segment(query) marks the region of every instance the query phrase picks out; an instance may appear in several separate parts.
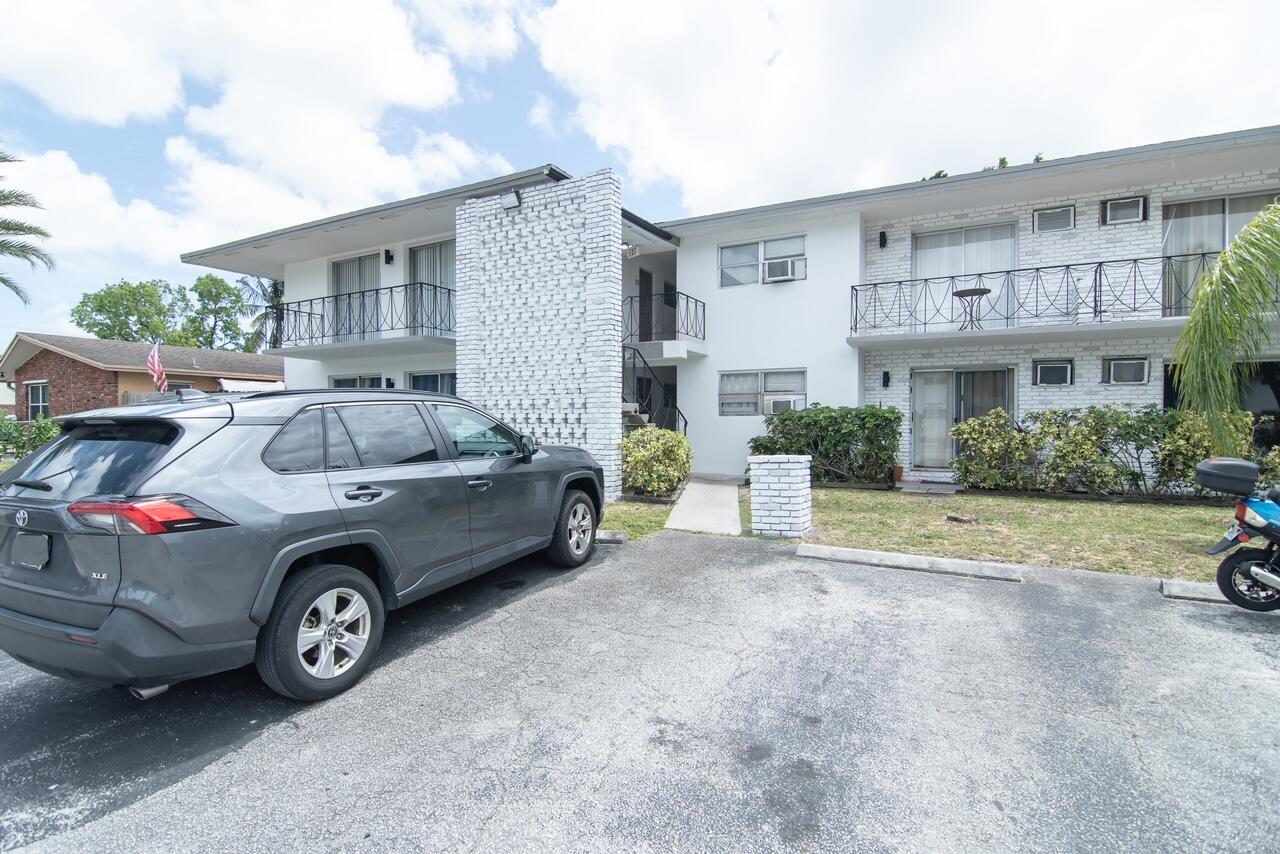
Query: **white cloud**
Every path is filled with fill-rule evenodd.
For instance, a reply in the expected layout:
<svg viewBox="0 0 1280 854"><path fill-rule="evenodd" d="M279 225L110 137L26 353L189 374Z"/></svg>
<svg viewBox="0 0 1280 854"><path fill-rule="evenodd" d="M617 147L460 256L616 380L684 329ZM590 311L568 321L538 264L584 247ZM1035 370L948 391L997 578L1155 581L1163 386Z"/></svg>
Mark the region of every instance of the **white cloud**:
<svg viewBox="0 0 1280 854"><path fill-rule="evenodd" d="M518 48L520 40L519 22L533 6L532 0L414 0L415 20L421 30L430 38L439 42L451 54L465 64L483 67L488 60L510 58Z"/></svg>
<svg viewBox="0 0 1280 854"><path fill-rule="evenodd" d="M528 113L528 121L531 126L546 133L554 135L557 131L554 121L554 107L549 97L545 93L537 92L534 101Z"/></svg>
<svg viewBox="0 0 1280 854"><path fill-rule="evenodd" d="M599 147L622 157L633 188L662 180L676 183L690 212L701 212L915 179L944 167L953 173L974 170L1004 154L1017 164L1042 151L1050 157L1280 122L1280 100L1274 96L1273 36L1280 21L1280 5L1261 2L1218 3L1214 8L1212 33L1229 33L1229 59L1220 56L1201 3L1085 3L1036 6L993 0L977 3L855 4L832 0L801 3L653 0L640 15L629 7L583 0L561 0L532 19L528 29L545 67L577 101L574 119Z"/></svg>

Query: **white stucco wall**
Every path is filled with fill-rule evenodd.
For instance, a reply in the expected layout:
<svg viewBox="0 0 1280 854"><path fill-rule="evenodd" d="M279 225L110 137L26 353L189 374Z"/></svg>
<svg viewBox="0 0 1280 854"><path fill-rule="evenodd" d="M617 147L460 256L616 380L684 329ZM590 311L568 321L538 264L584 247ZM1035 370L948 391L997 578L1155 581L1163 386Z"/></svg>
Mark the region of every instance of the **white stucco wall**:
<svg viewBox="0 0 1280 854"><path fill-rule="evenodd" d="M483 406L543 442L576 445L590 450L605 471L606 497L615 498L621 493L621 300L622 296L621 217L621 183L610 169L522 191L522 204L514 210L504 210L498 198L471 199L457 212L457 358L460 395Z"/></svg>
<svg viewBox="0 0 1280 854"><path fill-rule="evenodd" d="M676 270L679 289L706 302L707 356L678 365L678 405L688 419L694 472L739 475L746 471L749 439L764 432L764 416L720 416L718 404L720 372L780 369L806 369L808 403L856 405L860 388L856 353L847 345L850 290L862 265L862 235L860 218L856 212L813 216L779 215L747 224L734 224L682 234ZM718 249L720 245L805 234L808 278L787 283L719 288Z"/></svg>

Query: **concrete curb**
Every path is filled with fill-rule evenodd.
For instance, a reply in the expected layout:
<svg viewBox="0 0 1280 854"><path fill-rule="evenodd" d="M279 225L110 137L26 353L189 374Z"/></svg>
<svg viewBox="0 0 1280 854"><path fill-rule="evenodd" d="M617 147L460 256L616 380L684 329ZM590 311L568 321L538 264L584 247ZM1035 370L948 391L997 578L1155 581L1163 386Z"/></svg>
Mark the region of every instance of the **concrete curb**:
<svg viewBox="0 0 1280 854"><path fill-rule="evenodd" d="M623 544L629 541L629 536L626 531L610 530L604 530L598 529L596 533L596 543L602 545L618 545Z"/></svg>
<svg viewBox="0 0 1280 854"><path fill-rule="evenodd" d="M1164 598L1206 602L1218 604L1231 604L1221 593L1216 584L1162 579L1160 583L1160 592Z"/></svg>
<svg viewBox="0 0 1280 854"><path fill-rule="evenodd" d="M980 579L1020 583L1024 580L1023 573L1032 567L898 553L890 553L858 549L802 543L796 549L796 556L817 559Z"/></svg>

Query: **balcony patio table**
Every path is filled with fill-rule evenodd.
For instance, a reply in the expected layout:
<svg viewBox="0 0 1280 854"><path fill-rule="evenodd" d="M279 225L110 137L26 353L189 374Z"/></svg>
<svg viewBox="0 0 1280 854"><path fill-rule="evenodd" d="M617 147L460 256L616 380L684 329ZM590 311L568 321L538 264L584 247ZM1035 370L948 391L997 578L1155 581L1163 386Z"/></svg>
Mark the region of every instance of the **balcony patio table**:
<svg viewBox="0 0 1280 854"><path fill-rule="evenodd" d="M960 300L963 308L963 320L958 331L982 329L978 309L981 299L991 293L991 289L984 287L969 288L959 289L953 292L952 296Z"/></svg>

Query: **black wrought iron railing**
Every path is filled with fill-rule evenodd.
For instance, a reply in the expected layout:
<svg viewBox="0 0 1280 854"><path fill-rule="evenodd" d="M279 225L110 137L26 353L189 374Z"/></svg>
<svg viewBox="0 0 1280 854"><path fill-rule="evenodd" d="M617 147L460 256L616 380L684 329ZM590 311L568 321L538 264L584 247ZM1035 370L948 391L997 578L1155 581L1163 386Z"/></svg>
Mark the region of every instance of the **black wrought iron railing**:
<svg viewBox="0 0 1280 854"><path fill-rule="evenodd" d="M683 338L693 338L701 340L705 338L705 303L679 291L645 296L628 296L623 299L623 343L676 340Z"/></svg>
<svg viewBox="0 0 1280 854"><path fill-rule="evenodd" d="M687 420L676 404L675 396L659 378L640 352L634 347L622 346L623 372L622 402L636 404L640 413L648 416L651 425L683 433L687 432Z"/></svg>
<svg viewBox="0 0 1280 854"><path fill-rule="evenodd" d="M413 335L453 337L455 330L455 302L453 289L426 283L411 283L402 285L333 295L285 303L276 310L273 344L281 348L362 341Z"/></svg>
<svg viewBox="0 0 1280 854"><path fill-rule="evenodd" d="M855 285L851 294L851 333L956 331L1186 316L1189 312L1194 288L1201 275L1215 263L1219 253L1196 254L1060 265L966 275Z"/></svg>

